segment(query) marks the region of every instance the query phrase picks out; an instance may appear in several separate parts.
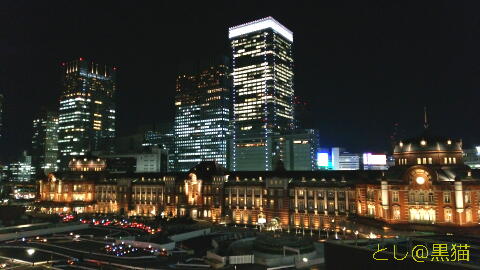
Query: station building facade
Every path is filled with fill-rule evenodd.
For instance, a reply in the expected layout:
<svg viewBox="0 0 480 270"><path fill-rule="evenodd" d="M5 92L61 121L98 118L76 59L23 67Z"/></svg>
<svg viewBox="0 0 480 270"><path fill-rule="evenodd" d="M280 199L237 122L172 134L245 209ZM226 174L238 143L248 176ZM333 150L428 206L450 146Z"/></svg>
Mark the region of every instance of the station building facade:
<svg viewBox="0 0 480 270"><path fill-rule="evenodd" d="M398 142L394 150L394 154L396 165L384 172L380 181L373 183L356 184L357 208L357 214L374 218L390 223L419 223L449 225L479 225L480 185L478 170L473 170L463 163L462 141L424 135L416 138Z"/></svg>
<svg viewBox="0 0 480 270"><path fill-rule="evenodd" d="M216 222L233 222L237 224L267 224L274 223L281 227L317 229L337 225L352 215L375 219L386 223L431 224L454 226L473 226L479 224L480 186L480 172L462 164L462 142L446 138L436 138L426 135L416 138L398 142L394 150L396 164L385 171L287 171L283 170L251 172L242 171L230 172L214 162L202 162L185 173L106 173L99 160L77 162L68 173L51 174L45 179L39 181L39 201L35 204L38 211L50 213L68 212L87 213L112 213L133 216L163 216L167 217L184 216Z"/></svg>

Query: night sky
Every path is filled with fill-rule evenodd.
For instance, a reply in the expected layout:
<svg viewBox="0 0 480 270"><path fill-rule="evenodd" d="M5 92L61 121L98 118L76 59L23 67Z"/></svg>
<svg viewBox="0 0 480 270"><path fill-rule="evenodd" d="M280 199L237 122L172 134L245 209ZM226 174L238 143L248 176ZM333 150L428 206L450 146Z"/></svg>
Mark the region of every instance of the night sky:
<svg viewBox="0 0 480 270"><path fill-rule="evenodd" d="M80 57L86 57L102 63L118 66L117 125L119 135L134 133L138 125L173 121L174 111L173 101L178 63L222 53L229 54L228 27L271 15L294 32L295 93L308 102L304 127L319 128L322 146L344 146L353 151L390 151L390 137L397 123L400 136L419 135L423 126L423 106L428 105L430 125L434 133L463 139L466 145L480 142L477 107L480 87L480 5L478 1L353 1L349 2L329 1L228 1L157 1L152 5L138 1L0 1L0 90L6 97L4 137L0 145L0 158L11 159L30 147L32 119L42 106L52 108L57 107L60 90L60 62Z"/></svg>

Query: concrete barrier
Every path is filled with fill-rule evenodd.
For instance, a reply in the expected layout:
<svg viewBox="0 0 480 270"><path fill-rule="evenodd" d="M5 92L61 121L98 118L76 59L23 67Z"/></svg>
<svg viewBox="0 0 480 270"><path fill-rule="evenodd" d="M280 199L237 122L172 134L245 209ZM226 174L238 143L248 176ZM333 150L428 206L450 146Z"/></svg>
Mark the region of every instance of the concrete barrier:
<svg viewBox="0 0 480 270"><path fill-rule="evenodd" d="M45 253L55 254L55 255L71 259L75 258L74 257L67 255L63 254L48 250L37 248L34 249ZM14 248L19 249L27 249L31 247L25 246L0 246L0 248L6 248L10 249Z"/></svg>
<svg viewBox="0 0 480 270"><path fill-rule="evenodd" d="M15 239L19 239L25 237L32 237L36 236L52 234L56 233L67 232L86 229L89 228L89 224L77 224L75 225L69 225L40 229L19 232L13 233L0 234L0 241L6 241Z"/></svg>
<svg viewBox="0 0 480 270"><path fill-rule="evenodd" d="M44 243L33 243L36 245L43 246L47 246L59 248L66 250L67 250L80 253L94 255L119 259L131 260L144 259L152 259L157 257L155 256L147 256L127 257L120 257L112 255L101 253L94 252L88 251L79 250L65 247L57 245L50 244Z"/></svg>
<svg viewBox="0 0 480 270"><path fill-rule="evenodd" d="M206 256L207 259L209 259L217 261L224 264L226 263L226 257L223 257L217 254L212 251L207 251Z"/></svg>
<svg viewBox="0 0 480 270"><path fill-rule="evenodd" d="M269 267L274 267L288 265L294 265L298 262L303 260L303 258L307 258L309 260L313 260L318 258L317 252L315 251L308 253L297 255L290 255L286 256L269 254L260 252L254 251L255 258L254 256L255 263Z"/></svg>
<svg viewBox="0 0 480 270"><path fill-rule="evenodd" d="M189 232L173 235L169 237L172 241L177 242L178 242L201 236L203 236L207 235L211 233L211 228L205 228L207 229L202 229Z"/></svg>

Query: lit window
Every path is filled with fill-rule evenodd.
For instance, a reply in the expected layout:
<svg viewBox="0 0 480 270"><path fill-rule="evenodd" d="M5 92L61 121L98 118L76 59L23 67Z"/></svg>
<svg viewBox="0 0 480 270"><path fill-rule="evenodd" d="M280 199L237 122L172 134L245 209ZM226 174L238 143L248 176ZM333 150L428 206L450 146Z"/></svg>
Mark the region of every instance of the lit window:
<svg viewBox="0 0 480 270"><path fill-rule="evenodd" d="M444 192L443 196L444 194L444 203L450 203L450 192Z"/></svg>
<svg viewBox="0 0 480 270"><path fill-rule="evenodd" d="M452 209L450 208L445 208L444 211L445 218L445 222L452 222Z"/></svg>
<svg viewBox="0 0 480 270"><path fill-rule="evenodd" d="M410 203L415 202L415 193L414 192L410 192L409 195L409 201L412 202Z"/></svg>
<svg viewBox="0 0 480 270"><path fill-rule="evenodd" d="M398 205L394 206L393 207L393 219L398 220L400 219L400 206L396 206Z"/></svg>
<svg viewBox="0 0 480 270"><path fill-rule="evenodd" d="M368 207L368 215L373 216L375 215L375 205L369 204Z"/></svg>
<svg viewBox="0 0 480 270"><path fill-rule="evenodd" d="M399 192L397 191L393 191L392 196L392 201L394 202L398 202L399 200Z"/></svg>

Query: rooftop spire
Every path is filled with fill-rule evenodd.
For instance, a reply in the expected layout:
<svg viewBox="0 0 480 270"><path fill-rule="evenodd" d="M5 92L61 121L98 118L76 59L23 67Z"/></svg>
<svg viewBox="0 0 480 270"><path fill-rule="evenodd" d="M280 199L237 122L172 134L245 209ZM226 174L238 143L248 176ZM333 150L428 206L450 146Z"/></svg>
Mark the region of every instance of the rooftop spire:
<svg viewBox="0 0 480 270"><path fill-rule="evenodd" d="M428 124L427 112L427 108L428 107L424 106L424 128L427 129L428 129L429 125Z"/></svg>

